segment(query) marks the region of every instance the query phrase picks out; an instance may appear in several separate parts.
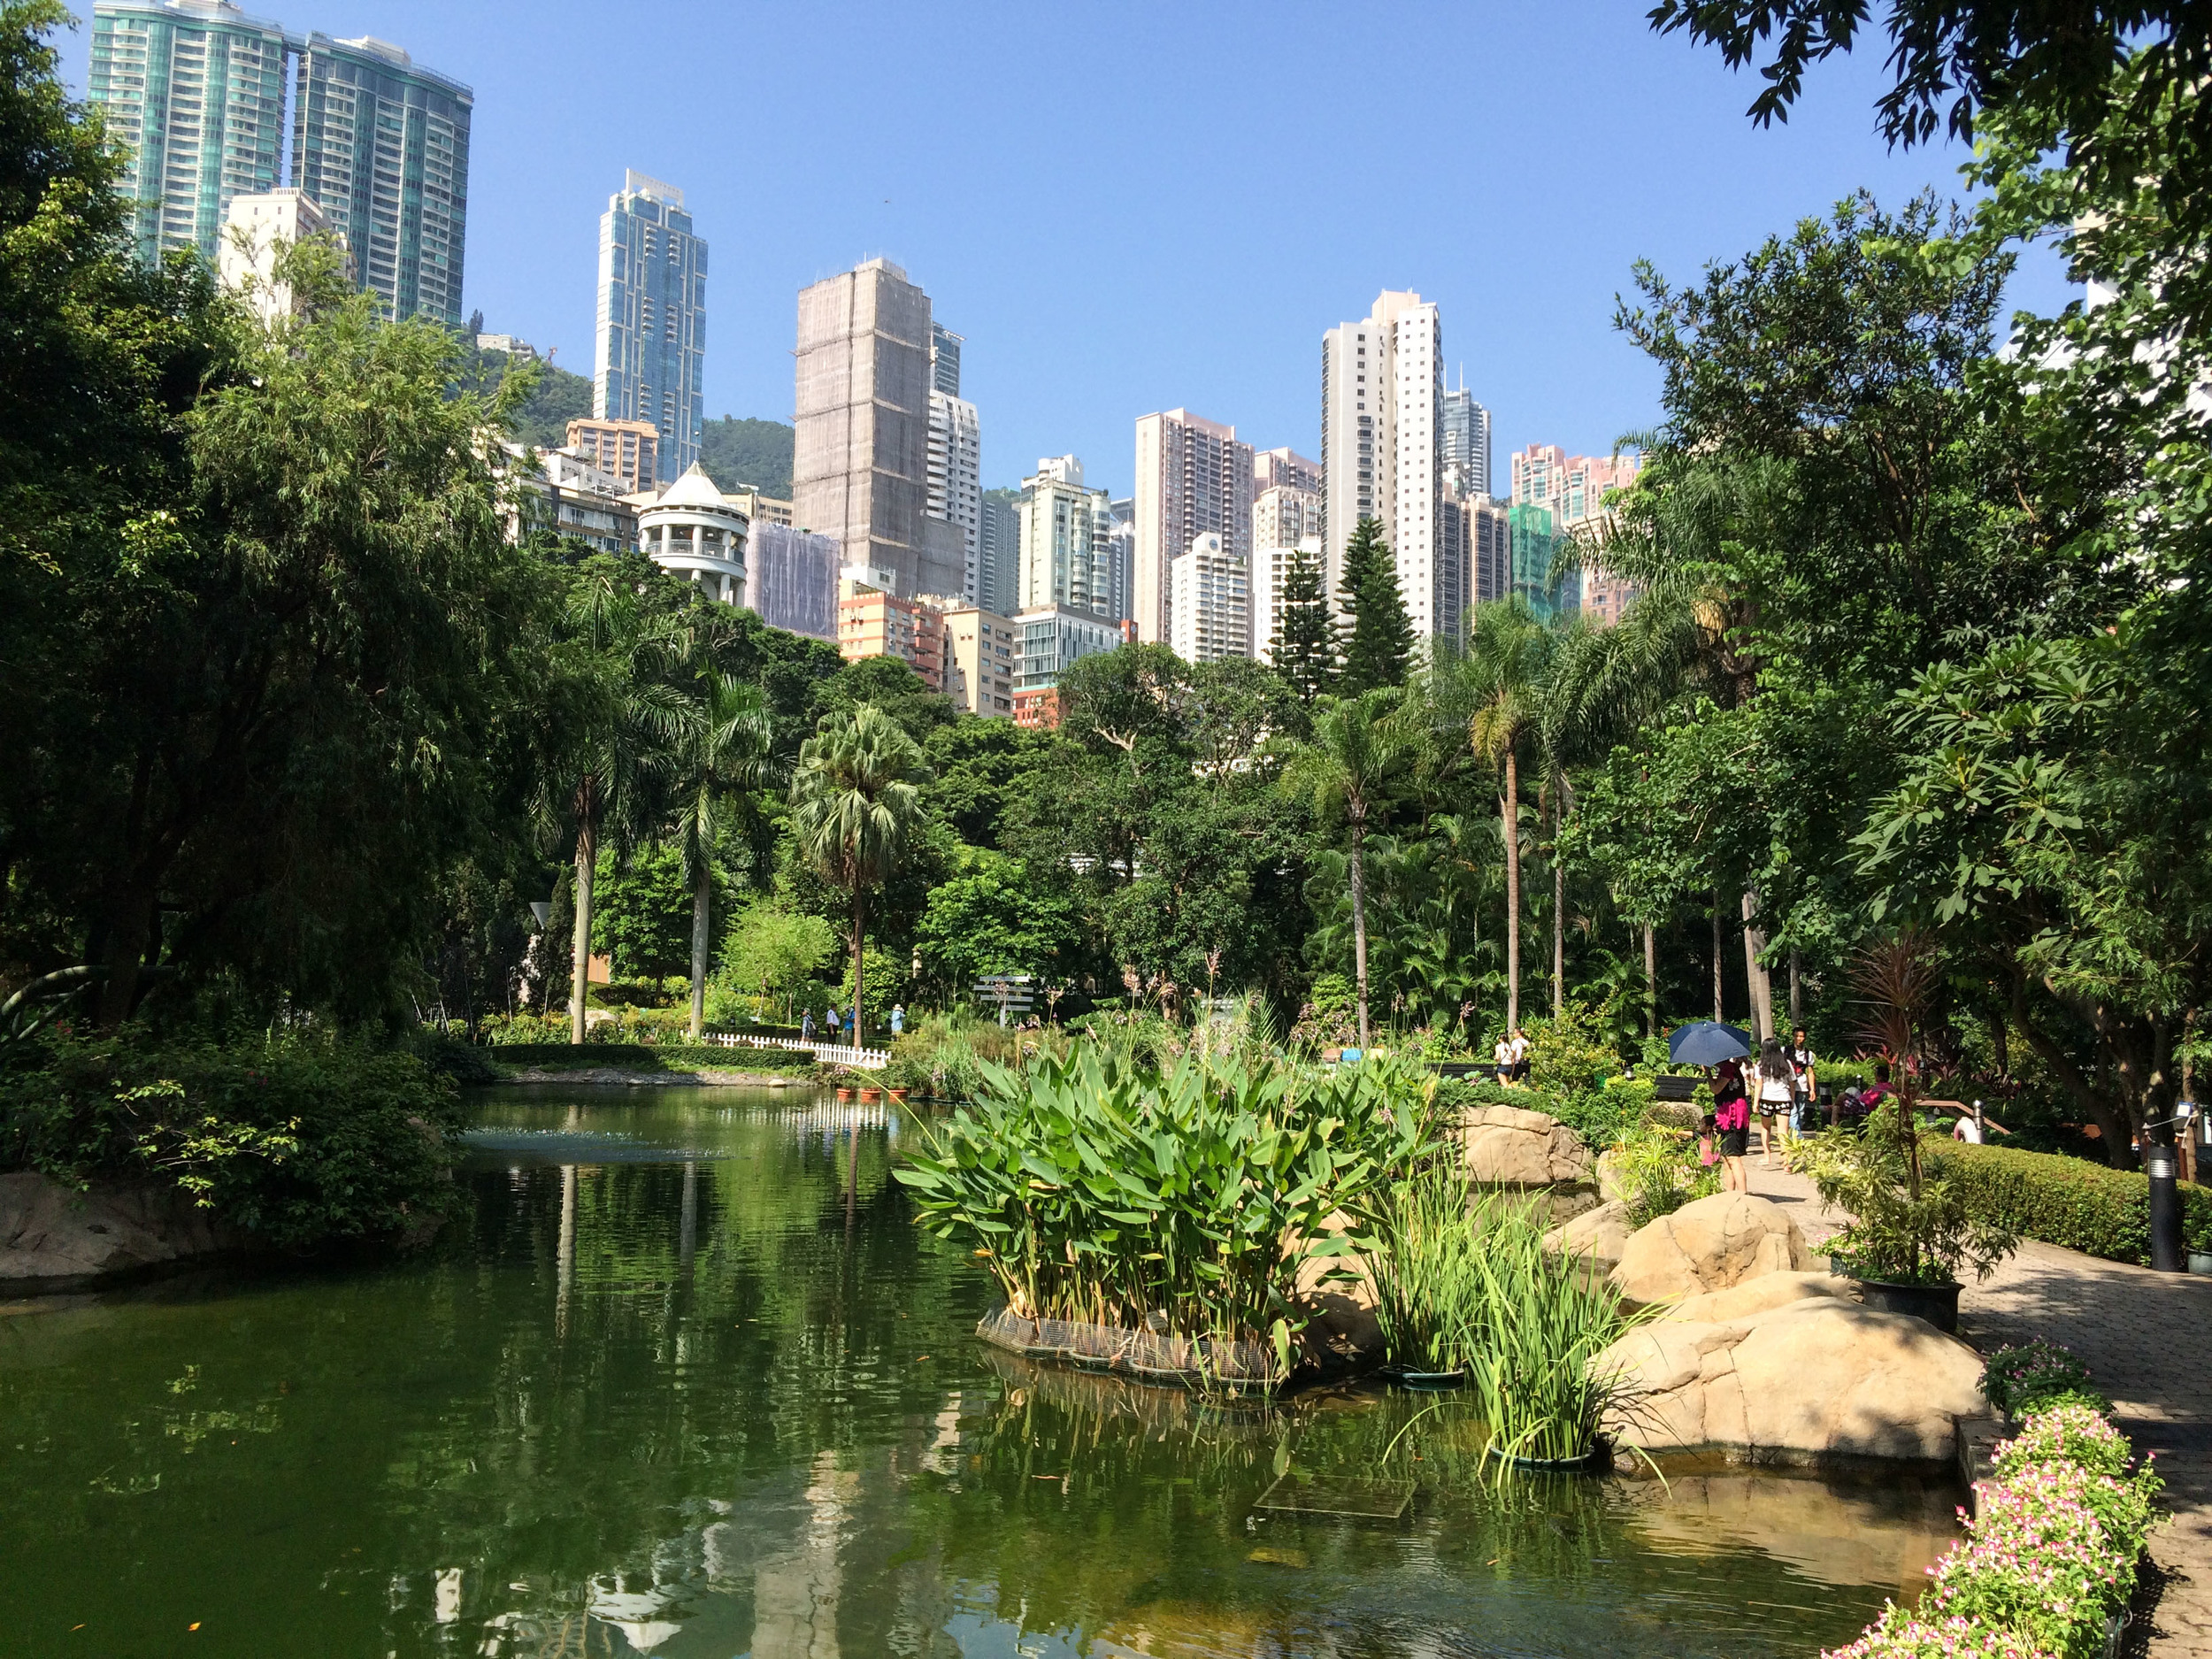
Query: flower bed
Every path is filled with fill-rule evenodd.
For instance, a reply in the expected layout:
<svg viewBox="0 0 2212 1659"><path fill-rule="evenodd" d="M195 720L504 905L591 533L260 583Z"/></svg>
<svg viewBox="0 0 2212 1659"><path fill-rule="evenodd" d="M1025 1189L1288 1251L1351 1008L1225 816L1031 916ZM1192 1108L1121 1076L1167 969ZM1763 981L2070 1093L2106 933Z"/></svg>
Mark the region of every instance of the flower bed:
<svg viewBox="0 0 2212 1659"><path fill-rule="evenodd" d="M1829 1659L2090 1659L2105 1652L2108 1627L2128 1604L2161 1483L2147 1462L2137 1465L2128 1441L2093 1405L2056 1402L2033 1410L2017 1435L1997 1448L1993 1479L1978 1486L1978 1514L1966 1523L1969 1535L1929 1571L1933 1580L1915 1612L1892 1606L1859 1641L1824 1656Z"/></svg>

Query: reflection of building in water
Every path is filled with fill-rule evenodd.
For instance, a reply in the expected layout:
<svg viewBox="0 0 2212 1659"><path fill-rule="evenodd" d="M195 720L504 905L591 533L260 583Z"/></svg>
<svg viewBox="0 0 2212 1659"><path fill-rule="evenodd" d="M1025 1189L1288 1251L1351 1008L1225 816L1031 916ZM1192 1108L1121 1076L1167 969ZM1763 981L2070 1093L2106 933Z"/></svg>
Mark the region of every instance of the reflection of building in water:
<svg viewBox="0 0 2212 1659"><path fill-rule="evenodd" d="M756 1571L754 1594L755 1624L750 1659L841 1659L837 1620L840 1578L838 1548L841 1526L861 1483L858 1472L837 1470L835 1452L825 1450L817 1455L805 1496L809 1515L795 1547L761 1563Z"/></svg>

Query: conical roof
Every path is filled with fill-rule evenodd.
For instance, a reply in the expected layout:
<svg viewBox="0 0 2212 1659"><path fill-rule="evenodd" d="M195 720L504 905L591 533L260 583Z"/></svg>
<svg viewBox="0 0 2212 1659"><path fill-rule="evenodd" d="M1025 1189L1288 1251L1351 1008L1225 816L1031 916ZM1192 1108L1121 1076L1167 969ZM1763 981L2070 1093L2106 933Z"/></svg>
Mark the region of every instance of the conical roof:
<svg viewBox="0 0 2212 1659"><path fill-rule="evenodd" d="M696 462L653 503L655 507L729 510L729 504L702 465Z"/></svg>

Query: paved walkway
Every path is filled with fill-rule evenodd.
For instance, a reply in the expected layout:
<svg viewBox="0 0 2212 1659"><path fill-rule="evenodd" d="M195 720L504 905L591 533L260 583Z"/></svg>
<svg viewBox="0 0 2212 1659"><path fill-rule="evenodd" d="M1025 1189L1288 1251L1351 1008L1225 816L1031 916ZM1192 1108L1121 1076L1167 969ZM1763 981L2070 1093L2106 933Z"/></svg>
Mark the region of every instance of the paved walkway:
<svg viewBox="0 0 2212 1659"><path fill-rule="evenodd" d="M2153 1617L2148 1646L2130 1645L2152 1659L2212 1659L2212 1278L2159 1273L2029 1241L1984 1285L1968 1286L1961 1299L1962 1334L1981 1350L2039 1336L2068 1347L2088 1364L2100 1387L2115 1401L2118 1422L2139 1448L2156 1453L2172 1517L2151 1538L2151 1555L2168 1579ZM1843 1217L1823 1210L1809 1180L1782 1170L1765 1170L1750 1162L1752 1192L1786 1207L1816 1250L1836 1231Z"/></svg>

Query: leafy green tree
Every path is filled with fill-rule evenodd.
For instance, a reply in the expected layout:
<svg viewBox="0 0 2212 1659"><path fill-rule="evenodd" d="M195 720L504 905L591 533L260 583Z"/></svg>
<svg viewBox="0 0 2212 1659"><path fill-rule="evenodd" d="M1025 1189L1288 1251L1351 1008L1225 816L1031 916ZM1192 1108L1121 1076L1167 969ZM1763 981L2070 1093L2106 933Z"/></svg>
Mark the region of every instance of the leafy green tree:
<svg viewBox="0 0 2212 1659"><path fill-rule="evenodd" d="M1327 818L1342 819L1348 834L1359 1035L1363 1048L1371 1041L1364 851L1366 838L1386 804L1389 785L1408 757L1412 741L1399 716L1401 693L1378 688L1323 703L1315 713L1313 743L1298 756L1289 775L1294 787L1307 795Z"/></svg>
<svg viewBox="0 0 2212 1659"><path fill-rule="evenodd" d="M1338 673L1339 641L1337 624L1328 607L1325 575L1319 561L1301 550L1294 557L1286 574L1275 636L1270 643L1271 665L1289 683L1302 703L1309 705L1333 686Z"/></svg>
<svg viewBox="0 0 2212 1659"><path fill-rule="evenodd" d="M690 964L690 1037L698 1041L703 1024L715 858L718 845L733 832L742 833L749 845L757 846L762 838L759 794L773 780L772 729L764 695L757 687L721 674L706 681L697 718L681 757L679 845L692 891L692 933Z"/></svg>
<svg viewBox="0 0 2212 1659"><path fill-rule="evenodd" d="M757 898L734 913L726 930L720 957L720 970L734 988L756 994L763 1004L778 994L787 995L809 982L837 949L836 930L824 918L789 909L773 899Z"/></svg>
<svg viewBox="0 0 2212 1659"><path fill-rule="evenodd" d="M602 849L593 886L591 941L594 951L609 957L615 979L659 981L682 972L687 960L687 940L693 908L690 887L679 847L643 845L618 862L613 849Z"/></svg>
<svg viewBox="0 0 2212 1659"><path fill-rule="evenodd" d="M1341 647L1341 684L1348 695L1404 683L1412 657L1414 637L1399 584L1394 559L1378 518L1363 518L1347 541L1340 585L1340 605L1346 618Z"/></svg>
<svg viewBox="0 0 2212 1659"><path fill-rule="evenodd" d="M671 618L649 607L626 567L644 561L598 557L586 566L568 594L561 674L548 699L554 758L541 778L540 816L573 841L575 926L572 954L571 1041L583 1042L595 878L603 838L621 858L654 834L669 803L676 770L699 725L699 707L679 685L687 642Z"/></svg>
<svg viewBox="0 0 2212 1659"><path fill-rule="evenodd" d="M933 775L924 796L932 812L954 829L966 845L999 850L1002 824L1010 806L1042 786L1037 775L1056 745L1052 733L1025 728L1006 718L971 718L935 727L929 732L924 747Z"/></svg>
<svg viewBox="0 0 2212 1659"><path fill-rule="evenodd" d="M933 731L954 723L956 712L950 698L930 690L918 672L902 659L887 656L852 660L816 687L815 715L849 714L864 705L873 705L897 723L918 743L925 743Z"/></svg>
<svg viewBox="0 0 2212 1659"><path fill-rule="evenodd" d="M890 878L906 854L923 817L919 787L927 772L919 746L887 713L864 703L849 714L826 715L815 737L803 745L791 787L792 826L800 849L823 879L846 896L850 906L850 944L856 995L853 1041L863 1042L865 895Z"/></svg>
<svg viewBox="0 0 2212 1659"><path fill-rule="evenodd" d="M986 974L1025 973L1041 981L1061 975L1080 946L1080 922L1070 895L1033 880L1020 862L981 849L965 856L959 874L933 888L916 937L926 975L959 995Z"/></svg>

